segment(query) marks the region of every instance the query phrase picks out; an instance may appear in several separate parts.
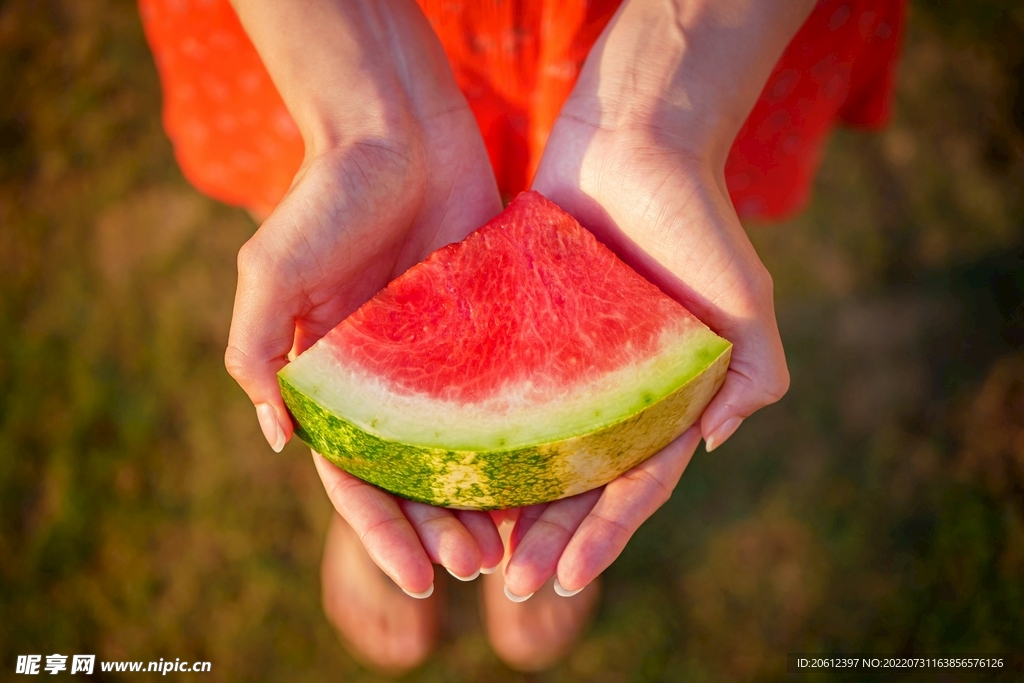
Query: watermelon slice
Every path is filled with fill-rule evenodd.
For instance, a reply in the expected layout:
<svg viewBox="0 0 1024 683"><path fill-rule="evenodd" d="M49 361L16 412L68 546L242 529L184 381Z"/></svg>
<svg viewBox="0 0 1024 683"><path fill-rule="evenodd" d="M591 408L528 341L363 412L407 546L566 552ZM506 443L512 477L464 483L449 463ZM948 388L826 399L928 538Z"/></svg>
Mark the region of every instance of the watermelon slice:
<svg viewBox="0 0 1024 683"><path fill-rule="evenodd" d="M525 192L512 201L505 211L459 243L447 245L403 274L280 372L279 382L300 438L339 467L400 496L441 506L486 509L518 507L574 495L605 484L658 451L693 424L724 380L732 346L625 264L566 213L536 192Z"/></svg>

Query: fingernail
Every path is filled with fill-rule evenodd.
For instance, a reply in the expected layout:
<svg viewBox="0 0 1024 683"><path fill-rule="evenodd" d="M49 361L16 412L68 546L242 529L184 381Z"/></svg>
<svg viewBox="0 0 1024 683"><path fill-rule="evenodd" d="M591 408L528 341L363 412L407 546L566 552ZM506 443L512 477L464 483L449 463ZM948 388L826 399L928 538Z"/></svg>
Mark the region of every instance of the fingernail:
<svg viewBox="0 0 1024 683"><path fill-rule="evenodd" d="M280 453L285 445L285 435L278 422L273 408L270 404L264 403L256 405L256 410L259 422L264 435L268 443L275 452Z"/></svg>
<svg viewBox="0 0 1024 683"><path fill-rule="evenodd" d="M566 598L574 596L584 590L587 586L584 586L575 590L569 590L564 588L560 583L557 576L554 581L554 591L560 596Z"/></svg>
<svg viewBox="0 0 1024 683"><path fill-rule="evenodd" d="M743 419L739 417L731 417L725 421L709 435L705 439L707 452L711 452L723 444L726 440L732 436L742 423Z"/></svg>
<svg viewBox="0 0 1024 683"><path fill-rule="evenodd" d="M494 573L500 566L500 564L492 567L486 568L481 568L480 571L481 574L488 575Z"/></svg>
<svg viewBox="0 0 1024 683"><path fill-rule="evenodd" d="M464 577L457 574L449 568L446 567L446 570L454 577L460 581L467 582L475 580L482 572L482 569L478 569L475 573L467 577Z"/></svg>
<svg viewBox="0 0 1024 683"><path fill-rule="evenodd" d="M511 592L507 586L504 586L504 592L507 598L511 601L516 603L520 603L524 602L530 598L534 593L529 594L524 596L519 596Z"/></svg>
<svg viewBox="0 0 1024 683"><path fill-rule="evenodd" d="M415 593L402 588L403 592L404 592L411 597L417 599L425 599L429 597L433 593L434 589L433 582L428 589L420 593Z"/></svg>

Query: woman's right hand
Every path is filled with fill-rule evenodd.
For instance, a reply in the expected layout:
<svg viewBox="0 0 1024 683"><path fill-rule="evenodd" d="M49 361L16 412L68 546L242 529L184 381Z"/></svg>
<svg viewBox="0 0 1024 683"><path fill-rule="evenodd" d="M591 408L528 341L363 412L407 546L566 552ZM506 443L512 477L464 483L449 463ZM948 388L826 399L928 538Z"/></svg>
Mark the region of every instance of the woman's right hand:
<svg viewBox="0 0 1024 683"><path fill-rule="evenodd" d="M475 120L457 88L440 45L421 12L411 0L283 3L266 0L235 0L237 10L302 133L307 156L286 197L238 253L239 277L225 364L252 401L270 446L279 451L292 435L292 425L275 377L292 352L301 353L394 278L438 248L460 239L501 211L500 197ZM358 534L371 558L407 593L422 594L432 586L434 562L463 578L499 564L504 550L491 518L485 513L452 511L399 499L338 469L319 455L313 457L333 506Z"/></svg>
<svg viewBox="0 0 1024 683"><path fill-rule="evenodd" d="M811 9L810 0L776 3L769 0L625 0L592 51L550 135L533 186L578 219L642 273L734 345L725 382L696 425L662 451L599 490L527 509L519 516L504 577L509 590L521 596L534 592L555 574L563 592L581 590L613 562L635 531L670 497L703 435L709 452L729 438L745 418L782 397L789 387L789 373L775 316L772 280L740 223L727 192L724 169L730 147L780 55Z"/></svg>

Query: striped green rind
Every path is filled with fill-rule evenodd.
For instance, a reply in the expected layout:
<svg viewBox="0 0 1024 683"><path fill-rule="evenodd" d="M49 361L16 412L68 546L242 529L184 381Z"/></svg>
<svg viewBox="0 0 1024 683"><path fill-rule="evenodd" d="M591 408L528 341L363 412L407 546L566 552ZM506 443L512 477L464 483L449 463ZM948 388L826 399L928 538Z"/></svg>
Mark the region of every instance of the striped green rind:
<svg viewBox="0 0 1024 683"><path fill-rule="evenodd" d="M693 425L724 381L732 346L723 341L720 353L702 370L665 397L605 428L555 441L505 450L444 450L383 439L326 410L282 375L279 380L285 402L294 417L297 435L314 450L353 475L403 497L445 507L481 509L505 509L555 500L602 486L654 454Z"/></svg>

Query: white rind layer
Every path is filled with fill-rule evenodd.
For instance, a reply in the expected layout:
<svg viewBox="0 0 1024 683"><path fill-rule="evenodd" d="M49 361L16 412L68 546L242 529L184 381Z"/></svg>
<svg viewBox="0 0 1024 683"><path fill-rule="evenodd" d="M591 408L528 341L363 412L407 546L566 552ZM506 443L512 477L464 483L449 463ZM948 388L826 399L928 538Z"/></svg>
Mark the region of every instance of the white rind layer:
<svg viewBox="0 0 1024 683"><path fill-rule="evenodd" d="M469 404L396 390L381 378L343 364L325 339L283 369L281 376L330 413L343 417L359 428L381 438L417 446L454 450L479 451L511 449L552 442L592 432L616 423L667 396L701 372L729 346L727 342L696 321L687 320L662 332L658 354L553 394L550 388L535 387L528 383L509 386L484 402Z"/></svg>

